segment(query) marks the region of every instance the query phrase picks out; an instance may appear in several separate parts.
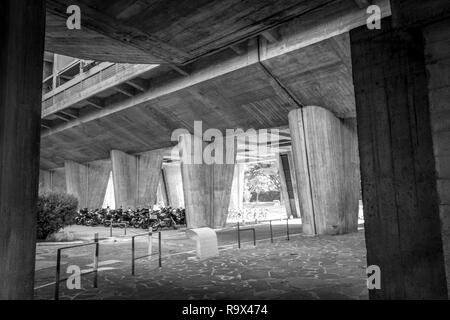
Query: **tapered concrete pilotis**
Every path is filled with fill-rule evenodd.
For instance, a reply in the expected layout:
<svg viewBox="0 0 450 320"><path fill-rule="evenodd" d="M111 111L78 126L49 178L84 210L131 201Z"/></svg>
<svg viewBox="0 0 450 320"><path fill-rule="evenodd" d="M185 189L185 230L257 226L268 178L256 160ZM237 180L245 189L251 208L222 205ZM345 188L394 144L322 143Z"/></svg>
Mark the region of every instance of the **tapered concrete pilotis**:
<svg viewBox="0 0 450 320"><path fill-rule="evenodd" d="M203 163L199 164L194 164L194 146L196 142L199 145L203 144L200 138L190 135L184 135L180 137L180 144L182 153L187 153L192 156L192 163L186 163L182 156L181 167L186 213L187 224L188 228L196 228L207 227L216 228L225 226L229 205L235 166L234 161L236 156L235 149L233 156L233 164L207 164Z"/></svg>
<svg viewBox="0 0 450 320"><path fill-rule="evenodd" d="M65 167L61 167L63 168L59 168L52 170L40 170L39 175L39 193L41 194L50 192L65 193L67 192L66 172Z"/></svg>
<svg viewBox="0 0 450 320"><path fill-rule="evenodd" d="M151 151L137 156L127 154L121 151L113 150L111 153L115 200L116 202L116 208L122 207L123 209L141 207L150 207L157 202L157 190L161 175L161 171L163 158L163 152L160 150Z"/></svg>
<svg viewBox="0 0 450 320"><path fill-rule="evenodd" d="M0 299L32 299L34 292L33 288L35 256L36 228L36 206L39 183L39 162L42 80L45 26L45 6L42 0L6 0L0 2L0 41L2 45L0 53L0 217Z"/></svg>
<svg viewBox="0 0 450 320"><path fill-rule="evenodd" d="M289 122L291 133L294 164L304 233L309 234L342 234L356 231L358 218L359 180L359 174L357 150L356 129L355 122L350 120L342 120L337 118L328 110L318 107L307 107L305 108L291 111L289 115Z"/></svg>
<svg viewBox="0 0 450 320"><path fill-rule="evenodd" d="M181 168L179 164L167 164L163 166L164 178L165 178L168 200L168 204L175 208L184 207L184 203L183 184L182 179Z"/></svg>
<svg viewBox="0 0 450 320"><path fill-rule="evenodd" d="M71 161L65 161L65 173L67 188L67 193L74 195L79 200L79 208L95 209L100 208L103 204L111 168L111 161L107 160L102 160L96 161L84 165Z"/></svg>
<svg viewBox="0 0 450 320"><path fill-rule="evenodd" d="M287 154L280 154L278 158L279 175L281 184L281 191L280 189L281 200L285 206L287 217L292 217L299 218L300 214L298 198L298 191L291 168L290 162L290 158L292 159L292 153Z"/></svg>
<svg viewBox="0 0 450 320"><path fill-rule="evenodd" d="M438 189L442 239L446 267L447 281L447 289L450 294L450 183L450 63L450 19L432 25L424 29L425 44L426 46L425 51L427 58L427 69L429 77L429 89L430 117L432 129L433 143L436 166L437 185Z"/></svg>
<svg viewBox="0 0 450 320"><path fill-rule="evenodd" d="M230 209L235 210L243 209L244 188L245 174L245 164L237 164L234 170L234 174L230 198Z"/></svg>

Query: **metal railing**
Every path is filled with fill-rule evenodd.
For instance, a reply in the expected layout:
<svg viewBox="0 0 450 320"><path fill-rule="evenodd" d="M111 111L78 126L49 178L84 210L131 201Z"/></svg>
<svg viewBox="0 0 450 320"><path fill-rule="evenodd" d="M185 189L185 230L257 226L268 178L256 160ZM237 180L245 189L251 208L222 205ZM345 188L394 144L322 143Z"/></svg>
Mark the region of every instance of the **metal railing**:
<svg viewBox="0 0 450 320"><path fill-rule="evenodd" d="M124 230L124 235L127 235L127 223L123 222L114 222L111 220L106 220L103 222L109 222L110 233L110 237L114 236L113 235L113 230L114 226L123 226Z"/></svg>
<svg viewBox="0 0 450 320"><path fill-rule="evenodd" d="M98 287L98 266L99 248L98 233L96 233L94 238L94 242L90 243L83 244L70 246L57 249L57 260L56 269L55 282L54 299L59 301L59 294L60 282L68 280L69 278L60 279L61 261L61 252L64 250L83 247L91 246L95 246L93 265L93 270L89 272L84 273L84 275L94 273L93 287L96 288Z"/></svg>
<svg viewBox="0 0 450 320"><path fill-rule="evenodd" d="M133 236L132 237L132 248L131 269L131 273L134 277L135 273L135 261L140 259L147 258L151 258L152 255L153 257L152 250L152 243L153 235L152 231L147 233L140 234ZM143 256L137 257L135 255L135 238L142 237L147 235L148 239L148 254ZM161 232L159 232L158 235L158 244L159 268L163 267L162 266L162 253L161 236Z"/></svg>
<svg viewBox="0 0 450 320"><path fill-rule="evenodd" d="M240 224L238 221L237 226L237 230L238 246L239 250L241 247L240 233L246 231L252 231L253 235L253 242L255 247L256 245L256 232L255 228L248 228L242 229L240 228Z"/></svg>
<svg viewBox="0 0 450 320"><path fill-rule="evenodd" d="M254 223L249 226L254 226L267 222L269 223L270 237L271 244L272 243L274 243L273 227L272 222L275 221L280 221L286 220L286 240L290 242L290 235L291 237L289 222L290 218L284 218L286 219L279 218L281 219L261 220L259 220L255 219ZM238 248L241 248L241 238L240 233L243 231L252 231L253 233L253 242L255 246L256 244L256 228L248 228L242 229L241 227L241 223L239 222L238 221L235 227L231 227L233 230L236 226L237 228L237 236ZM246 225L245 223L244 221L244 225Z"/></svg>
<svg viewBox="0 0 450 320"><path fill-rule="evenodd" d="M94 257L93 270L83 273L83 275L94 273L93 286L94 288L98 288L98 276L99 254L99 240L98 233L96 233L93 242L65 247L57 249L57 256L54 297L56 301L59 299L59 295L60 283L69 279L70 278L60 279L61 267L61 252L65 250L90 246L95 246ZM157 253L152 253L153 233L149 228L148 232L131 236L131 274L135 277L136 265L135 261L146 258L150 258ZM148 236L148 248L147 255L136 257L136 243L135 238ZM242 228L240 223L238 222L236 226L230 228L230 230L237 227L237 236L238 248L241 249L241 232L251 231L253 236L253 245L256 246L256 228L250 227ZM290 232L289 219L274 219L270 220L261 221L255 220L256 223L261 223L268 222L270 229L270 240L272 244L274 241L274 237L272 225L273 221L281 221L286 220L286 237L289 242L290 238ZM160 269L162 266L162 233L158 231L158 265ZM126 229L126 223L117 223L114 225L119 225L124 224ZM109 225L111 229L113 224ZM261 239L265 241L269 239Z"/></svg>

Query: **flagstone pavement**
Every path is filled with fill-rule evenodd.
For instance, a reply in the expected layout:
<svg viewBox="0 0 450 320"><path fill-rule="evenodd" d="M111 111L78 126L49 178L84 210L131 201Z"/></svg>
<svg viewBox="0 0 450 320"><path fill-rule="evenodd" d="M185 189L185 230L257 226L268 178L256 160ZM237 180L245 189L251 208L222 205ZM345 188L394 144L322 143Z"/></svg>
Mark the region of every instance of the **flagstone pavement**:
<svg viewBox="0 0 450 320"><path fill-rule="evenodd" d="M92 287L93 274L82 276L81 289L68 290L64 280L60 285L60 299L187 299L290 299L294 300L311 299L367 299L368 295L365 278L366 256L363 230L350 235L310 237L301 234L291 235L289 242L283 237L277 237L272 244L270 240L258 241L256 248L252 242L245 242L240 250L234 243L221 245L220 256L202 261L195 258L195 243L187 239L183 231L163 232L164 253L162 260L162 268L158 268L158 255L137 260L135 277L131 275L130 240L106 241L100 245L100 269L97 289ZM37 253L35 299L52 299L54 290L54 274L55 246L38 246ZM92 248L63 251L61 277L68 277L65 271L67 266L75 264L88 272L92 266ZM137 256L147 254L147 238L142 238L136 241ZM152 252L157 252L154 240Z"/></svg>

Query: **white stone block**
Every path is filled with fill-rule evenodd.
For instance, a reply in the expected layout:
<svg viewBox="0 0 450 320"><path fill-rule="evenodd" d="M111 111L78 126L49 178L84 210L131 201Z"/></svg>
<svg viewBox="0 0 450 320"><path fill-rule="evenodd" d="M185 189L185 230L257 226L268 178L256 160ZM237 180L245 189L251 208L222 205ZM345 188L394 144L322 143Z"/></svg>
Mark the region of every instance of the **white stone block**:
<svg viewBox="0 0 450 320"><path fill-rule="evenodd" d="M213 229L206 227L202 228L191 229L186 231L186 235L190 238L196 241L196 245L197 257L201 259L205 259L217 256L219 255L217 237L216 233Z"/></svg>

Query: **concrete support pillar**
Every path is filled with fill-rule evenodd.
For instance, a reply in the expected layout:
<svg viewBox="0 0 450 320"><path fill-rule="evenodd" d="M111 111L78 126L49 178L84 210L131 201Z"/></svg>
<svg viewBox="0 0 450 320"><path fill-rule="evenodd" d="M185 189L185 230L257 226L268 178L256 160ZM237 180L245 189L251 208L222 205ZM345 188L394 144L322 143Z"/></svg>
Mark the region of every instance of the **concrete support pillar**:
<svg viewBox="0 0 450 320"><path fill-rule="evenodd" d="M450 65L450 19L428 26L424 29L424 33L426 44L425 53L429 78L429 96L432 133L436 166L437 181L443 245L447 279L447 286L449 294L450 292Z"/></svg>
<svg viewBox="0 0 450 320"><path fill-rule="evenodd" d="M168 206L168 195L166 186L166 182L163 169L162 171L161 169L161 173L157 191L157 202L158 204L161 203L165 206Z"/></svg>
<svg viewBox="0 0 450 320"><path fill-rule="evenodd" d="M36 228L36 207L39 183L39 151L43 61L45 28L45 6L43 0L25 0L21 1L5 0L0 3L0 41L2 45L0 53L0 217L0 299L32 299L34 294L33 286L34 282Z"/></svg>
<svg viewBox="0 0 450 320"><path fill-rule="evenodd" d="M39 193L41 194L45 193L53 191L52 190L52 172L47 170L40 170L39 173Z"/></svg>
<svg viewBox="0 0 450 320"><path fill-rule="evenodd" d="M157 190L159 182L161 169L162 165L163 155L162 151L158 150L152 151L138 155L139 156L130 155L118 150L112 150L111 153L114 188L114 192L116 204L116 208L122 207L123 209L139 207L152 207L156 202Z"/></svg>
<svg viewBox="0 0 450 320"><path fill-rule="evenodd" d="M236 154L234 150L233 159L233 164L204 164L186 163L182 155L181 167L184 195L185 200L187 224L188 228L196 228L207 227L216 228L225 226L229 207L232 183L234 174L235 160ZM194 160L194 156L195 144L200 145L203 143L199 137L188 135L181 135L180 142L182 153L189 153Z"/></svg>
<svg viewBox="0 0 450 320"><path fill-rule="evenodd" d="M244 199L245 166L246 168L245 164L236 164L234 171L234 175L232 185L230 200L230 204L229 209L232 210L238 210L243 209Z"/></svg>
<svg viewBox="0 0 450 320"><path fill-rule="evenodd" d="M295 172L295 168L293 156L292 151L288 151L290 152L287 152L288 163L290 171L290 176L292 183L292 187L294 195L294 200L290 199L290 200L292 211L295 206L295 213L298 215L295 217L300 217L301 219L301 212L300 207L299 194L296 174Z"/></svg>
<svg viewBox="0 0 450 320"><path fill-rule="evenodd" d="M138 173L137 180L138 184L137 195L138 197L136 203L136 207L150 207L154 205L157 201L157 191L158 187L161 177L161 173L163 158L163 152L160 150L156 150L140 154L137 158Z"/></svg>
<svg viewBox="0 0 450 320"><path fill-rule="evenodd" d="M80 164L73 161L65 161L65 175L66 179L67 193L74 195L78 200L79 204L79 208L95 209L100 208L103 204L111 168L111 160L101 160L88 163L89 164Z"/></svg>
<svg viewBox="0 0 450 320"><path fill-rule="evenodd" d="M350 32L354 83L355 87L364 210L367 253L367 264L380 266L381 272L381 290L370 290L370 299L447 299L447 293L439 211L439 202L430 118L428 83L425 62L423 36L419 29L398 31L392 28L391 19L382 20L381 30L369 30L364 26ZM448 104L448 96L434 101Z"/></svg>
<svg viewBox="0 0 450 320"><path fill-rule="evenodd" d="M103 160L89 162L87 165L88 169L87 186L87 207L90 209L94 209L101 208L103 205L112 168L111 159Z"/></svg>
<svg viewBox="0 0 450 320"><path fill-rule="evenodd" d="M354 191L360 183L357 162L357 147L356 128L354 123L338 119L329 111L320 107L307 107L291 111L289 115L289 124L291 133L294 165L299 195L300 209L302 216L303 232L307 234L342 234L357 231L358 211L358 201L359 193Z"/></svg>
<svg viewBox="0 0 450 320"><path fill-rule="evenodd" d="M67 188L66 177L65 169L64 167L62 168L58 168L51 171L51 190L52 192L65 193L67 192Z"/></svg>
<svg viewBox="0 0 450 320"><path fill-rule="evenodd" d="M77 163L73 161L65 161L65 167L66 183L67 193L75 196L78 200L78 204L79 208L87 208L88 182L88 170L87 166Z"/></svg>
<svg viewBox="0 0 450 320"><path fill-rule="evenodd" d="M180 164L165 164L163 168L164 176L166 182L166 186L168 198L168 204L174 208L185 207L183 188L183 184L181 172L181 168Z"/></svg>
<svg viewBox="0 0 450 320"><path fill-rule="evenodd" d="M286 210L287 218L292 216L296 218L300 217L298 201L298 196L296 193L297 188L294 188L294 182L292 178L292 172L291 167L289 163L289 154L280 154L277 160L279 169L279 174L281 185L281 203L285 206Z"/></svg>
<svg viewBox="0 0 450 320"><path fill-rule="evenodd" d="M211 169L212 179L213 197L212 202L212 219L210 227L214 228L218 228L225 227L227 219L229 208L232 185L234 174L236 164L214 164L210 165Z"/></svg>
<svg viewBox="0 0 450 320"><path fill-rule="evenodd" d="M66 193L67 189L66 180L65 167L51 170L40 170L39 175L39 192L40 194L49 192L53 192Z"/></svg>
<svg viewBox="0 0 450 320"><path fill-rule="evenodd" d="M129 207L134 207L137 199L137 160L135 156L130 155L118 150L112 150L111 153L112 167L114 191L115 203L117 209L121 208L126 209Z"/></svg>

